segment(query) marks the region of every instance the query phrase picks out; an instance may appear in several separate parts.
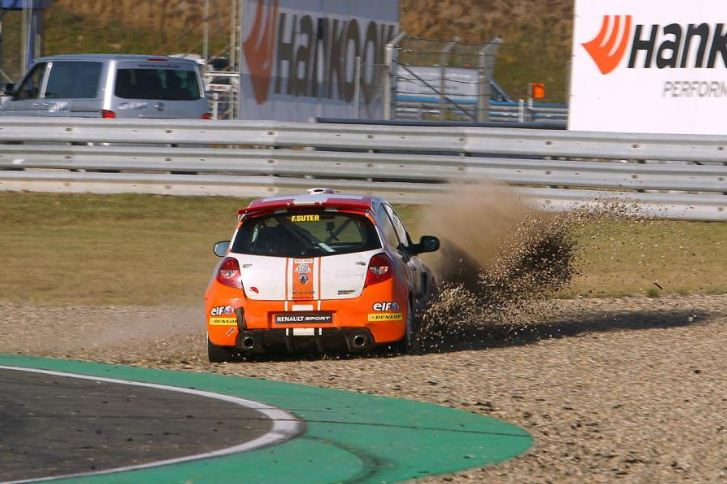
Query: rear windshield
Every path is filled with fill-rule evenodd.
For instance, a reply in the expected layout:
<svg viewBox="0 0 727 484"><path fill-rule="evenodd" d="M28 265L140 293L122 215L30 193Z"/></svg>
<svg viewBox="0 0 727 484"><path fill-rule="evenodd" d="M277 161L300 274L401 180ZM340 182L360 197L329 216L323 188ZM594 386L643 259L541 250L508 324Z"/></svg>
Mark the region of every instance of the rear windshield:
<svg viewBox="0 0 727 484"><path fill-rule="evenodd" d="M177 100L195 100L200 98L200 94L196 71L192 70L140 68L121 68L117 70L114 94L118 97L128 99L148 99L172 101Z"/></svg>
<svg viewBox="0 0 727 484"><path fill-rule="evenodd" d="M236 253L282 257L317 257L373 250L381 247L377 233L371 221L363 215L333 212L322 212L290 212L260 216L243 222L233 243L232 252Z"/></svg>

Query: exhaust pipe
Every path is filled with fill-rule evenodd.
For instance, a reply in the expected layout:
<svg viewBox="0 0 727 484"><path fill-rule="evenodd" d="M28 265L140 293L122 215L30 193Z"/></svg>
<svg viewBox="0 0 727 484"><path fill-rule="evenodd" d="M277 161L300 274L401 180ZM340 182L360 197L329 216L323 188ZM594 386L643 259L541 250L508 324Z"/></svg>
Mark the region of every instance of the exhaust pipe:
<svg viewBox="0 0 727 484"><path fill-rule="evenodd" d="M365 347L367 340L367 338L363 335L357 335L353 337L352 341L354 348L359 349L361 349Z"/></svg>
<svg viewBox="0 0 727 484"><path fill-rule="evenodd" d="M247 350L252 350L255 346L255 342L254 338L250 336L247 336L243 338L242 343L243 348Z"/></svg>

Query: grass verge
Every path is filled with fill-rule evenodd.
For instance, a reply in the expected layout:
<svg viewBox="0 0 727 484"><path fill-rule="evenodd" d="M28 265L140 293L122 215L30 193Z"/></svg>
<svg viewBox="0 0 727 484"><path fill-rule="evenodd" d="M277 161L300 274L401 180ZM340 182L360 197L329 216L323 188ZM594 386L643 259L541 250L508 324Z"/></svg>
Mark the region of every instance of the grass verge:
<svg viewBox="0 0 727 484"><path fill-rule="evenodd" d="M0 193L0 301L44 305L67 304L114 305L196 304L200 301L216 260L211 251L213 242L228 238L234 226L237 208L246 204L244 200L228 198L169 197L145 195L115 195ZM594 297L727 292L727 224L665 221L611 222L585 225L578 230L580 275L560 295L564 297L585 296ZM420 218L414 207L402 207L401 214L414 228L414 237L418 237L417 222Z"/></svg>

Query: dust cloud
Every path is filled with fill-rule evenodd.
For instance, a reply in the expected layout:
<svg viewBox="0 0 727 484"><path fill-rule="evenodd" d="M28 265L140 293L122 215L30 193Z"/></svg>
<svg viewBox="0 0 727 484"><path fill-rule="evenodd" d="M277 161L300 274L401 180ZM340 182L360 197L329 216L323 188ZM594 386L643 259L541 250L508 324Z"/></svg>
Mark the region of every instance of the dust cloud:
<svg viewBox="0 0 727 484"><path fill-rule="evenodd" d="M542 212L528 205L512 190L500 185L481 184L456 186L450 193L436 200L424 213L428 231L440 237L441 249L428 260L436 274L438 285L438 295L421 316L419 347L424 351L446 349L447 341L459 337L466 337L467 333L485 326L527 320L539 311L538 302L553 294L566 285L576 273L575 255L576 239L572 230L588 216L581 212L555 213Z"/></svg>

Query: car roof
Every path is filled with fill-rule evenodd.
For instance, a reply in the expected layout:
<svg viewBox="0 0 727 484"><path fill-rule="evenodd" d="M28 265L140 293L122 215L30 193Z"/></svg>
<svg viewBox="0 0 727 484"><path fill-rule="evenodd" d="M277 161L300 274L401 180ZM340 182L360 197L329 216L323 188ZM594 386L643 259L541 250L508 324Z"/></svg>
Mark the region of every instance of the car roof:
<svg viewBox="0 0 727 484"><path fill-rule="evenodd" d="M106 61L110 60L121 61L140 61L153 60L158 62L163 61L188 63L197 65L194 60L177 57L171 57L159 55L124 54L64 54L60 55L47 56L36 59L36 62L65 61Z"/></svg>
<svg viewBox="0 0 727 484"><path fill-rule="evenodd" d="M331 190L303 194L271 197L262 198L254 200L245 208L239 211L240 215L254 212L271 211L294 208L333 208L355 210L372 210L375 202L385 202L381 198L364 195L336 194Z"/></svg>

